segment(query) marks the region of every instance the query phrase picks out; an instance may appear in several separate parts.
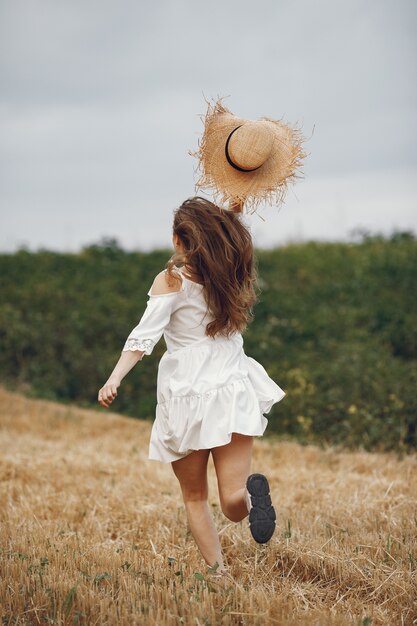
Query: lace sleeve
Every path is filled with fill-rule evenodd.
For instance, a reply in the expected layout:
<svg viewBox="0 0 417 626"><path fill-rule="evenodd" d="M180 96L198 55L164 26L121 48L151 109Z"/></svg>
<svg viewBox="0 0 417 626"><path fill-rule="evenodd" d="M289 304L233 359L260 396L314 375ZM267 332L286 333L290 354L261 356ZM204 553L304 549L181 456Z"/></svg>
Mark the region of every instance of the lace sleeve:
<svg viewBox="0 0 417 626"><path fill-rule="evenodd" d="M143 352L148 355L150 355L155 345L154 341L150 339L138 339L133 337L129 337L126 341L123 347L122 351L134 351L138 350Z"/></svg>

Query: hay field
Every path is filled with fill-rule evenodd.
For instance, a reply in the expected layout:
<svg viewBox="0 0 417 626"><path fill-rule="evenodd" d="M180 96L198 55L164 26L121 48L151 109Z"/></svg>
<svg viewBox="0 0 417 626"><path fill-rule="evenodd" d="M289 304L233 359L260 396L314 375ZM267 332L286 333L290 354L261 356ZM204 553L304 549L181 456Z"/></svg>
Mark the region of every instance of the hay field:
<svg viewBox="0 0 417 626"><path fill-rule="evenodd" d="M180 490L170 465L147 460L150 423L130 419L101 408L95 411L24 398L0 388L0 564L0 613L3 625L61 624L106 626L139 624L165 626L188 624L199 626L239 624L299 626L356 625L409 625L417 623L416 576L417 552L417 456L397 459L395 455L343 452L255 438L252 470L268 474L277 515L277 532L266 547L253 542L246 521L232 523L220 512L213 463L209 462L210 500L233 581L221 582L211 579L188 530Z"/></svg>

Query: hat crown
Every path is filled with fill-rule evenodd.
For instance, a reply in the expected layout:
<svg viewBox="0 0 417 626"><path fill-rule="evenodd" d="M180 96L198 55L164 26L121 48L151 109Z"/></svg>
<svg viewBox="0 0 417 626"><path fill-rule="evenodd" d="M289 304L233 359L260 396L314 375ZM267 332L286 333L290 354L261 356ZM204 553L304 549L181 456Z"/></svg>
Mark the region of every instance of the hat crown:
<svg viewBox="0 0 417 626"><path fill-rule="evenodd" d="M233 164L239 168L250 171L258 168L264 164L268 159L271 153L274 142L274 134L268 122L262 121L249 121L236 128L230 135L227 147L228 155Z"/></svg>

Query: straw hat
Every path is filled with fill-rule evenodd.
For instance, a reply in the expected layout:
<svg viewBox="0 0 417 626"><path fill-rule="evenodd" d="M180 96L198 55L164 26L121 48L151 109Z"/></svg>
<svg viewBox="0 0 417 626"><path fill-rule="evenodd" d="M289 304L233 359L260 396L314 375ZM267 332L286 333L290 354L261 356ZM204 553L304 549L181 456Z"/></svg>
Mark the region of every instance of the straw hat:
<svg viewBox="0 0 417 626"><path fill-rule="evenodd" d="M254 212L261 202L274 202L279 205L283 202L288 183L302 177L296 173L306 155L301 146L304 139L298 128L292 128L282 121L264 117L256 121L237 117L223 105L221 97L213 106L208 102L208 109L204 119L204 132L197 151L189 153L197 158L201 174L195 188L209 188L214 192L215 200L222 203L228 202L233 210L243 210L243 204Z"/></svg>

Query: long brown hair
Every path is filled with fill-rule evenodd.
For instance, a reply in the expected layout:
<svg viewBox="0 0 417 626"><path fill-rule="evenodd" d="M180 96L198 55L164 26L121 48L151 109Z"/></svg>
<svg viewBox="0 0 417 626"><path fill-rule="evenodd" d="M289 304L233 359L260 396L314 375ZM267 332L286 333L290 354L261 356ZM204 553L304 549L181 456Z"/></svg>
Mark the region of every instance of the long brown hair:
<svg viewBox="0 0 417 626"><path fill-rule="evenodd" d="M203 197L196 196L188 199L174 211L173 233L179 237L185 253L174 253L166 265L168 275L174 279L174 266L187 265L196 281L204 285L203 290L208 309L215 319L206 325L206 334L213 337L217 334L228 336L234 332L243 332L253 317L253 307L257 300L258 277L251 234L242 221L242 215L231 210L222 209Z"/></svg>

